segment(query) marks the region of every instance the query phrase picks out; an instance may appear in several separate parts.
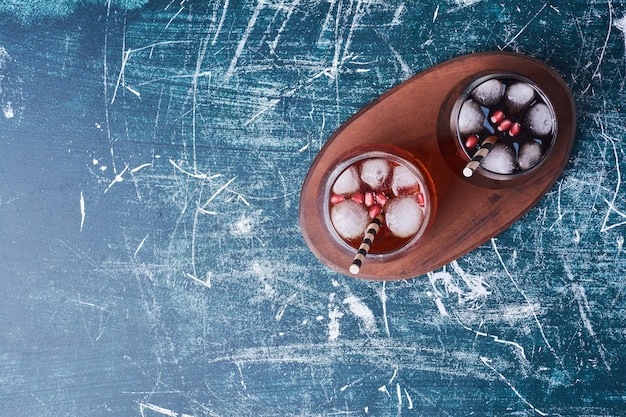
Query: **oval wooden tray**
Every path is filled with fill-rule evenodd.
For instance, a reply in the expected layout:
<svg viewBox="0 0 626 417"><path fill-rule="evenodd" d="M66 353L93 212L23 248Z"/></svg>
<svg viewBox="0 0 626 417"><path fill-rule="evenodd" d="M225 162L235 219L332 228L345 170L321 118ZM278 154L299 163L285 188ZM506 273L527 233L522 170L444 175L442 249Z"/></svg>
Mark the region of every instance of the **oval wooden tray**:
<svg viewBox="0 0 626 417"><path fill-rule="evenodd" d="M413 77L379 97L347 121L331 136L314 161L304 182L300 198L299 219L304 238L313 253L327 266L346 275L378 280L395 280L418 276L439 268L464 255L503 231L536 204L555 182L568 162L575 135L575 105L568 87L555 71L539 61L523 55L503 52L487 52L462 56L440 64ZM437 202L437 210L433 224L418 244L393 260L383 262L373 258L366 258L360 273L353 276L348 269L355 254L331 240L324 226L321 198L325 177L339 156L360 145L385 143L395 145L412 153L427 169L434 184ZM463 178L462 171L468 160L459 155L455 136L450 125L451 113L470 83L488 74L512 74L527 78L538 86L553 105L558 129L553 147L540 165L524 174L501 180L485 177L478 172L471 178Z"/></svg>

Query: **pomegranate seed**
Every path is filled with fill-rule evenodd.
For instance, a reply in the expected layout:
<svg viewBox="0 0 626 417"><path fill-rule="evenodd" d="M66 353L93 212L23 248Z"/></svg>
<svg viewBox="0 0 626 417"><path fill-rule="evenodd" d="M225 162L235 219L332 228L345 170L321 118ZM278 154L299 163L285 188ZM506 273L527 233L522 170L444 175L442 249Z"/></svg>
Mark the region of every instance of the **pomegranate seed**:
<svg viewBox="0 0 626 417"><path fill-rule="evenodd" d="M334 205L335 204L337 204L345 200L344 196L337 194L332 194L330 198L330 203Z"/></svg>
<svg viewBox="0 0 626 417"><path fill-rule="evenodd" d="M373 219L381 213L382 211L381 207L377 205L372 205L369 210L369 217Z"/></svg>
<svg viewBox="0 0 626 417"><path fill-rule="evenodd" d="M381 207L386 205L388 199L387 198L384 193L380 192L379 192L375 194L375 199L378 204L380 204Z"/></svg>
<svg viewBox="0 0 626 417"><path fill-rule="evenodd" d="M470 136L466 138L465 145L465 147L469 149L473 148L477 145L478 141L478 137L475 135L470 135Z"/></svg>
<svg viewBox="0 0 626 417"><path fill-rule="evenodd" d="M504 120L505 116L504 112L501 110L496 110L492 115L490 118L491 122L495 124L496 124Z"/></svg>
<svg viewBox="0 0 626 417"><path fill-rule="evenodd" d="M510 120L506 119L505 119L501 121L497 128L498 131L502 132L506 131L511 127L512 123Z"/></svg>
<svg viewBox="0 0 626 417"><path fill-rule="evenodd" d="M366 192L364 198L364 202L367 207L371 207L374 203L374 198L375 200L374 193L372 192Z"/></svg>
<svg viewBox="0 0 626 417"><path fill-rule="evenodd" d="M359 192L357 192L351 196L351 200L359 204L363 204L364 202L364 197L363 193Z"/></svg>
<svg viewBox="0 0 626 417"><path fill-rule="evenodd" d="M424 207L425 203L424 195L422 193L418 193L416 197L418 205L421 207Z"/></svg>
<svg viewBox="0 0 626 417"><path fill-rule="evenodd" d="M517 136L520 133L521 127L520 123L516 122L510 127L509 131L509 135L513 137L513 136Z"/></svg>

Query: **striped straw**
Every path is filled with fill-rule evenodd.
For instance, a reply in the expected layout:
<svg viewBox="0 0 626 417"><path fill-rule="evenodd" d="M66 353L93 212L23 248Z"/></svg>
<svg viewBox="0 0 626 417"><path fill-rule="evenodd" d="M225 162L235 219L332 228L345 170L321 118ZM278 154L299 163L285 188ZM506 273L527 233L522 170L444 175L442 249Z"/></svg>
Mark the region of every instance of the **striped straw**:
<svg viewBox="0 0 626 417"><path fill-rule="evenodd" d="M465 167L463 170L463 176L470 178L479 166L481 162L484 158L493 148L498 138L494 135L488 137L482 142L481 147L476 153L472 159Z"/></svg>
<svg viewBox="0 0 626 417"><path fill-rule="evenodd" d="M383 219L383 215L382 213L372 220L372 221L367 227L365 235L363 240L355 256L349 269L352 274L358 274L365 258L370 249L375 236L379 231L382 224Z"/></svg>

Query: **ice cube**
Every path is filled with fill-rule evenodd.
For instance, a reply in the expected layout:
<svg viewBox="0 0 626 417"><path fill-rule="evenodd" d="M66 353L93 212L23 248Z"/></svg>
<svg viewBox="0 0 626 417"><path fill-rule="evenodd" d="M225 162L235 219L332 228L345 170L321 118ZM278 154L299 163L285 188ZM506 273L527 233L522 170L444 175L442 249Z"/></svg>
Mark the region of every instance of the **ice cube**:
<svg viewBox="0 0 626 417"><path fill-rule="evenodd" d="M471 94L476 101L480 104L486 106L492 106L498 103L501 99L503 95L503 86L501 82L496 79L491 79L482 83L473 90Z"/></svg>
<svg viewBox="0 0 626 417"><path fill-rule="evenodd" d="M525 124L528 126L529 130L539 136L547 136L553 131L554 123L552 112L546 104L542 103L538 103L530 108L527 112L525 118Z"/></svg>
<svg viewBox="0 0 626 417"><path fill-rule="evenodd" d="M401 165L394 167L393 171L392 186L392 191L396 196L400 195L404 190L405 194L407 189L411 189L413 193L414 193L419 191L419 185L417 177L407 168Z"/></svg>
<svg viewBox="0 0 626 417"><path fill-rule="evenodd" d="M390 167L387 161L383 159L377 158L375 159L371 159L364 162L361 167L361 180L368 185L374 190L380 190L390 173Z"/></svg>
<svg viewBox="0 0 626 417"><path fill-rule="evenodd" d="M354 239L363 236L368 223L368 214L365 206L357 203L351 200L344 200L344 201L331 207L331 211L330 215L331 221L335 229L340 236L345 239Z"/></svg>
<svg viewBox="0 0 626 417"><path fill-rule="evenodd" d="M505 92L505 104L512 113L519 113L531 103L534 98L535 92L532 86L524 82L518 82L508 87Z"/></svg>
<svg viewBox="0 0 626 417"><path fill-rule="evenodd" d="M464 136L478 132L482 129L485 118L485 115L478 104L470 99L463 103L459 112L458 121L458 127L460 134Z"/></svg>
<svg viewBox="0 0 626 417"><path fill-rule="evenodd" d="M385 214L385 220L387 227L395 236L403 238L409 237L417 233L424 220L423 210L419 206L417 200L411 196L406 196L393 199L388 203Z"/></svg>
<svg viewBox="0 0 626 417"><path fill-rule="evenodd" d="M360 184L358 174L357 167L351 166L342 173L336 180L333 186L332 192L341 195L352 194L360 190Z"/></svg>
<svg viewBox="0 0 626 417"><path fill-rule="evenodd" d="M523 144L520 149L518 159L518 164L519 168L523 170L527 170L533 167L538 163L541 158L543 154L541 146L538 142L534 141L530 141Z"/></svg>
<svg viewBox="0 0 626 417"><path fill-rule="evenodd" d="M515 169L515 153L512 147L508 145L497 143L489 153L484 158L481 163L481 166L485 169L498 174L511 174Z"/></svg>

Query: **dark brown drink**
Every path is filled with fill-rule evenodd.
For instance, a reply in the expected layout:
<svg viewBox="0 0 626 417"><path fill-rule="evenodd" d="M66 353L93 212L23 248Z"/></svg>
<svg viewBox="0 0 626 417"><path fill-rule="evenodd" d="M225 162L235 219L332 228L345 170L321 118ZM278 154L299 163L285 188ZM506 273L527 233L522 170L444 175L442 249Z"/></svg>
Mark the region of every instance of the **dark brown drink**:
<svg viewBox="0 0 626 417"><path fill-rule="evenodd" d="M496 174L508 175L526 172L539 164L544 158L552 144L557 130L555 115L551 105L540 90L530 81L512 76L495 76L477 82L471 88L461 104L457 121L457 132L461 146L470 159L474 158L486 138L492 138L489 151L480 162L481 168Z"/></svg>

